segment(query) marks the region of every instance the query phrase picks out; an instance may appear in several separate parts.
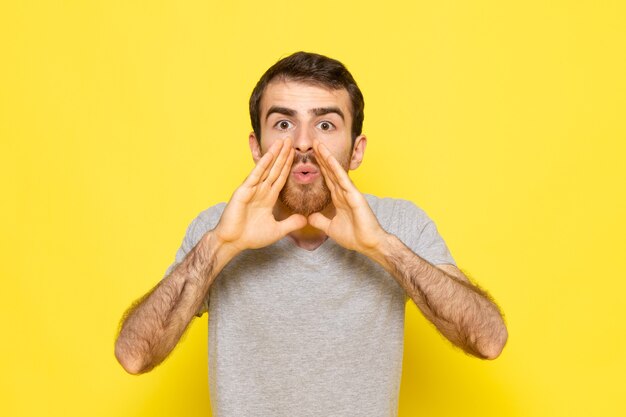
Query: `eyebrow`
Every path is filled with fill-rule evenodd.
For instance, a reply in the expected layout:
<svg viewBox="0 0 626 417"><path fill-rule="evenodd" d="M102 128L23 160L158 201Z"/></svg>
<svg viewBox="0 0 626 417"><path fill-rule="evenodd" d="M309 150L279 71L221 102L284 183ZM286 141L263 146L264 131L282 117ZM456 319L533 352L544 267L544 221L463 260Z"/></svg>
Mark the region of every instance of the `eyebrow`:
<svg viewBox="0 0 626 417"><path fill-rule="evenodd" d="M332 113L335 113L340 116L342 120L345 120L344 114L340 108L336 107L320 107L318 108L314 108L309 110L309 114L310 113L316 116L319 116ZM272 106L268 111L266 117L266 121L272 113L276 113L292 117L296 115L297 111L289 108L278 106Z"/></svg>
<svg viewBox="0 0 626 417"><path fill-rule="evenodd" d="M341 118L343 121L344 119L344 115L340 108L336 107L322 107L318 108L315 108L308 111L316 116L319 116L327 114L334 113L338 114Z"/></svg>
<svg viewBox="0 0 626 417"><path fill-rule="evenodd" d="M276 113L284 115L291 117L295 116L297 113L295 110L284 107L276 106L271 106L266 116L266 120L268 119L271 114Z"/></svg>

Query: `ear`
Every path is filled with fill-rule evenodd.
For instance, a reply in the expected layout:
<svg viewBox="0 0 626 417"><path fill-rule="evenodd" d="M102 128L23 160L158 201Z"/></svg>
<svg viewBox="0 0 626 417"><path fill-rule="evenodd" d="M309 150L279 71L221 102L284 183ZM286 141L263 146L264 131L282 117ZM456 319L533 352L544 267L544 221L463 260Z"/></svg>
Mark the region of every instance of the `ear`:
<svg viewBox="0 0 626 417"><path fill-rule="evenodd" d="M355 140L349 167L350 170L354 170L359 167L363 159L367 143L367 139L365 135L359 135Z"/></svg>
<svg viewBox="0 0 626 417"><path fill-rule="evenodd" d="M254 132L251 132L249 136L249 145L252 155L253 159L255 163L255 165L262 156L263 156L261 150L259 143Z"/></svg>

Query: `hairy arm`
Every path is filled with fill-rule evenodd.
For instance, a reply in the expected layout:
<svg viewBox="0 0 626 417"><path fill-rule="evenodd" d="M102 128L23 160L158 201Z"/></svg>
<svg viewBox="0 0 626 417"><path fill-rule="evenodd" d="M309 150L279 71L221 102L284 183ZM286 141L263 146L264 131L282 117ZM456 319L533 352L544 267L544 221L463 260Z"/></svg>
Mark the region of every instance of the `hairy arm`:
<svg viewBox="0 0 626 417"><path fill-rule="evenodd" d="M431 321L444 336L466 352L483 359L494 359L499 356L507 340L508 333L499 308L485 291L474 285L455 267L451 265L435 267L414 253L395 236L388 234L378 249L370 252L369 256L380 264L397 280L427 319Z"/></svg>
<svg viewBox="0 0 626 417"><path fill-rule="evenodd" d="M124 315L120 331L115 346L115 356L127 372L134 374L148 372L164 360L175 346L204 301L211 284L224 266L229 262L236 253L217 239L213 231L209 231L166 278L141 299L134 303Z"/></svg>
<svg viewBox="0 0 626 417"><path fill-rule="evenodd" d="M484 359L493 359L499 356L507 340L507 330L499 309L486 293L474 285L453 265L435 267L414 253L395 236L384 231L362 194L358 191L343 168L324 145L314 141L314 147L323 176L331 194L336 213L332 220L319 213L309 215L309 223L323 231L343 247L360 252L380 264L395 278L424 314L445 337L468 353Z"/></svg>
<svg viewBox="0 0 626 417"><path fill-rule="evenodd" d="M277 140L257 162L255 167L245 181L233 194L223 213L217 226L206 234L168 276L164 279L149 293L133 305L125 315L115 346L115 355L125 370L132 374L147 372L163 361L175 346L203 302L212 283L226 264L240 252L247 249L265 247L280 239L289 233L306 225L306 218L295 214L282 221L276 221L272 211L277 198L288 177L295 152L291 146L291 138L284 141Z"/></svg>

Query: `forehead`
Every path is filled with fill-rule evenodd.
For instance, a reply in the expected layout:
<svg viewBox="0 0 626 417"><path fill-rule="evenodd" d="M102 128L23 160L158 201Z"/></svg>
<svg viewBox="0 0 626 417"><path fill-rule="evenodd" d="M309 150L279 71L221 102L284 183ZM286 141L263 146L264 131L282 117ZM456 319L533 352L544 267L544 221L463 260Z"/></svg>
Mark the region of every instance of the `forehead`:
<svg viewBox="0 0 626 417"><path fill-rule="evenodd" d="M329 89L329 88L297 81L285 80L277 80L268 84L263 94L261 101L261 117L263 118L271 106L278 106L293 109L301 113L305 113L311 109L336 106L340 108L346 116L350 115L350 100L349 95L346 89Z"/></svg>

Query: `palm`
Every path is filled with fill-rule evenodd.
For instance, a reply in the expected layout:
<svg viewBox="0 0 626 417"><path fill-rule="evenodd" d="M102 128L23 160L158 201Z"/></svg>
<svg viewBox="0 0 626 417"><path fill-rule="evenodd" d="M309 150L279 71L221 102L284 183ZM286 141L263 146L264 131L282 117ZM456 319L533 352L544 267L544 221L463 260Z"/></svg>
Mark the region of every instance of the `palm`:
<svg viewBox="0 0 626 417"><path fill-rule="evenodd" d="M343 199L339 198L333 199L336 209L336 214L330 221L327 233L333 240L337 241L340 245L352 250L365 251L375 246L378 241L380 230L380 226L363 195L354 188L351 193L345 193Z"/></svg>
<svg viewBox="0 0 626 417"><path fill-rule="evenodd" d="M272 212L272 208L264 204L260 201L252 201L246 202L239 197L236 191L224 212L220 221L223 226L220 232L220 237L226 241L236 242L237 241L243 243L242 249L251 248L258 248L266 246L282 238L280 224L275 219Z"/></svg>
<svg viewBox="0 0 626 417"><path fill-rule="evenodd" d="M377 246L386 233L381 227L363 195L358 191L341 166L324 145L317 143L315 149L325 181L331 192L332 200L336 212L333 218L329 219L319 213L315 213L309 216L309 223L322 230L330 237L342 246L352 250L356 250L362 253L367 253Z"/></svg>
<svg viewBox="0 0 626 417"><path fill-rule="evenodd" d="M273 208L278 196L288 177L293 159L294 152L291 146L291 142L288 138L285 142L277 141L259 161L251 173L241 186L234 192L215 230L217 235L221 240L234 246L241 250L264 247L273 243L292 231L300 228L306 225L306 219L300 215L294 215L285 220L278 222L273 215Z"/></svg>

